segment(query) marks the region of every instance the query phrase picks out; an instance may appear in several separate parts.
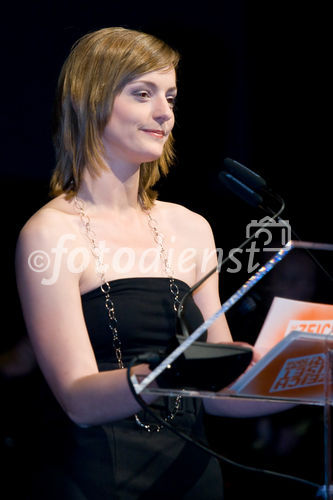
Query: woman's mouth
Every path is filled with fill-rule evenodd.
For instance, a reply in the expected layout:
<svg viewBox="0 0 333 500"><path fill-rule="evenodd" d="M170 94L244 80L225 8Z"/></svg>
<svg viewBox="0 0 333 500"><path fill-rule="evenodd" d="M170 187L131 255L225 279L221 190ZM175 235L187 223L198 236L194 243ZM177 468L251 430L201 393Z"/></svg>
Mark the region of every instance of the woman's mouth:
<svg viewBox="0 0 333 500"><path fill-rule="evenodd" d="M157 129L142 129L142 131L154 137L161 138L163 138L166 134L163 130Z"/></svg>

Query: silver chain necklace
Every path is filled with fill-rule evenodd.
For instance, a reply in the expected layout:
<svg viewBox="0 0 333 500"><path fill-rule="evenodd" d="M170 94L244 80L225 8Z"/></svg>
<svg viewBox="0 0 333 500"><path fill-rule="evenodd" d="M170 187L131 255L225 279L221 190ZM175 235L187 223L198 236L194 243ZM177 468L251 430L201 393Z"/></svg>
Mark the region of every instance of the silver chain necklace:
<svg viewBox="0 0 333 500"><path fill-rule="evenodd" d="M95 259L96 272L101 282L100 289L104 295L105 299L105 306L107 313L109 322L108 326L112 334L113 346L117 361L118 368L123 369L125 368L123 361L121 346L121 341L118 334L118 324L115 312L115 307L110 295L111 287L110 283L105 280L105 267L103 261L103 251L98 247L95 233L92 229L90 219L86 212L84 201L75 196L74 201L75 207L79 213L85 232L90 244L90 249ZM169 262L168 253L164 244L164 237L159 231L157 222L151 215L150 210L143 210L148 219L148 225L152 232L154 240L158 247L160 258L162 262L164 271L169 280L169 285L170 291L174 299L173 306L174 311L177 312L180 304L179 295L179 288L173 277L173 271ZM165 426L157 424L147 424L142 422L139 418L137 414L134 414L135 420L138 426L148 432L159 432ZM181 396L176 396L173 410L165 417L164 421L169 422L174 419L179 409L181 401Z"/></svg>

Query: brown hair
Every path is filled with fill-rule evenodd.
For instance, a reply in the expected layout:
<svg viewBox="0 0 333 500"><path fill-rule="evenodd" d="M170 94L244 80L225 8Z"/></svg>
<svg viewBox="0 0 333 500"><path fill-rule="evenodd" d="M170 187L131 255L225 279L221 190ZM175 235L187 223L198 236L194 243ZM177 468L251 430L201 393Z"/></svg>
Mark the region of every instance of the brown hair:
<svg viewBox="0 0 333 500"><path fill-rule="evenodd" d="M179 54L164 42L149 34L120 27L111 27L102 29L86 35L79 39L74 45L62 68L59 78L54 112L54 140L57 162L51 180L51 195L56 196L65 192L71 198L79 189L84 168L88 168L91 175L98 175L101 168L106 168L102 155L103 151L101 136L111 114L114 98L129 81L144 73L171 67L178 68ZM170 134L163 150L162 156L157 160L141 164L139 184L139 196L145 207L149 208L157 197L157 193L152 188L160 178L161 174L166 175L174 156L172 135Z"/></svg>

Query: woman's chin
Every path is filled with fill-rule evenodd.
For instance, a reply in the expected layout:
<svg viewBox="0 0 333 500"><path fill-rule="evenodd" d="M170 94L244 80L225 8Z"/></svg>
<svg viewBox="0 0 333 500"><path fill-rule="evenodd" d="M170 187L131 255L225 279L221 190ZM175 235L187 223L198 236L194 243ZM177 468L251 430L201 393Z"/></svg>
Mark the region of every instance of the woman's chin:
<svg viewBox="0 0 333 500"><path fill-rule="evenodd" d="M160 154L150 154L142 156L141 164L146 163L155 162L153 161L159 160L162 155L162 152L158 153Z"/></svg>

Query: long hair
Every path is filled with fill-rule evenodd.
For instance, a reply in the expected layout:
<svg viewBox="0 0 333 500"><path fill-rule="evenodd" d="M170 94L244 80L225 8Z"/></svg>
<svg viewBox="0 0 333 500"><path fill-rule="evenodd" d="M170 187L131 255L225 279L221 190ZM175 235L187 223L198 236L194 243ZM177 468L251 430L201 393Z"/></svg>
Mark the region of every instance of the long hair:
<svg viewBox="0 0 333 500"><path fill-rule="evenodd" d="M171 67L176 69L179 61L179 53L161 40L149 34L120 27L111 27L102 29L85 35L75 43L63 66L59 77L54 112L54 132L53 136L56 155L56 165L50 183L50 195L55 196L65 193L70 197L77 193L81 183L83 171L86 167L92 176L98 176L101 170L106 168L103 158L103 147L101 135L111 115L114 99L129 81L145 73ZM150 208L158 194L152 188L162 175L166 175L174 157L173 138L171 133L165 144L161 157L157 160L140 164L139 196L144 206Z"/></svg>

